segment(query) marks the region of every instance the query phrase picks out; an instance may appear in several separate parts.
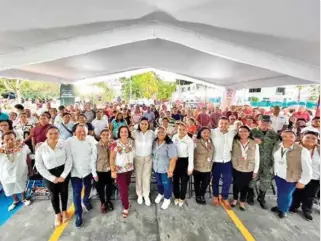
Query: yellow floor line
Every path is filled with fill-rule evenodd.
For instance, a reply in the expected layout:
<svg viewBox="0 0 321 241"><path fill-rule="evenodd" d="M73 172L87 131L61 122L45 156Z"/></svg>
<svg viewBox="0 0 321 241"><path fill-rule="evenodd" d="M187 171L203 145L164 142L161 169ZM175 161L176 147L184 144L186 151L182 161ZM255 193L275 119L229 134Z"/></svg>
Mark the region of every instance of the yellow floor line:
<svg viewBox="0 0 321 241"><path fill-rule="evenodd" d="M74 213L75 209L74 210L74 206L73 203L67 211L69 219L69 221L61 225L55 229L55 230L49 239L49 241L58 241L64 230L67 226Z"/></svg>
<svg viewBox="0 0 321 241"><path fill-rule="evenodd" d="M246 241L255 241L255 239L245 226L243 223L234 212L234 211L227 209L224 204L220 201L221 206L223 207L228 215L232 220L236 226L240 231L241 233L244 237Z"/></svg>
<svg viewBox="0 0 321 241"><path fill-rule="evenodd" d="M48 241L58 241L69 222L72 218L74 214L75 211L74 204L72 204L67 211L69 219L68 222L67 222L63 224L58 227L56 227L53 233L49 239ZM82 196L83 198L84 194L84 189L82 189L81 197Z"/></svg>

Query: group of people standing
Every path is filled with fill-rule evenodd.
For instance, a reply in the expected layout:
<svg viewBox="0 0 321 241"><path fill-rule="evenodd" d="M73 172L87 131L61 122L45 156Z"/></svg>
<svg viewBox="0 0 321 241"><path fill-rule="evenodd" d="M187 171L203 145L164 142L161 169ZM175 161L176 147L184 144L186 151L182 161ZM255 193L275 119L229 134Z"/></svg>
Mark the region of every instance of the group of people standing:
<svg viewBox="0 0 321 241"><path fill-rule="evenodd" d="M182 207L185 202L188 183L193 176L196 202L201 205L206 205L205 193L211 183L212 185L212 204L216 206L222 203L228 209L238 206L242 211L246 211L246 202L250 205L254 205L255 187L259 180L259 191L257 199L263 210L268 208L265 200L266 192L271 186L274 178L277 186L277 206L271 209L281 218L285 218L288 211L296 212L301 204L305 219L312 220L311 212L314 197L318 191L320 176L320 152L318 142L319 133L309 130L303 132L301 141L297 143L297 133L287 128L278 133L272 129L273 119L270 115L261 115L257 121L257 128L242 124L235 126L230 117L236 115L231 112L229 117L219 116L216 127L202 126L191 129L191 118L181 117L177 112L170 114L163 112L163 116L156 120L150 109L138 118L140 109L135 109L130 120L125 120L123 112L129 109L125 109L112 114L112 119L107 118L104 110L94 111L87 107L83 113L78 114L77 123L71 124L71 113L62 110L52 125L48 123L50 118L46 112L40 115L39 124L31 132L32 147L35 151L35 166L42 176L51 194L51 201L55 214L55 226L68 221L67 206L69 181L73 189L73 200L75 208L75 226L81 228L83 221L83 210L91 210L90 192L93 184L97 190L101 204L100 209L103 214L114 209L111 198L116 180L123 209L121 214L124 218L128 217L130 208L129 189L133 172L135 172L135 184L138 204L151 205L150 195L151 177L153 170L155 175L158 194L154 202L158 204L162 201L161 209L169 208L173 194L175 205ZM18 144L15 131L7 131L2 133L3 145L0 155L0 168L4 170L12 168L14 163L23 163L27 158L29 148L24 144ZM17 190L18 185L6 185L8 179L1 170L0 179L7 195L14 195L14 205L18 205L15 194L23 193L22 189ZM228 200L230 188L233 181L233 201ZM26 169L16 165L20 172ZM220 182L222 182L221 193L219 188ZM175 119L174 125L169 124ZM133 122L130 127L127 122Z"/></svg>

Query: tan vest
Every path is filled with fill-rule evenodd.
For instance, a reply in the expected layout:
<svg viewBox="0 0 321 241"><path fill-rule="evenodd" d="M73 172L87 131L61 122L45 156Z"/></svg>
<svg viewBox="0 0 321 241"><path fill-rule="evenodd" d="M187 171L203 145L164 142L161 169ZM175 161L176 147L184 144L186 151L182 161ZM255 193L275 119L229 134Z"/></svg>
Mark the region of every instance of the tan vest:
<svg viewBox="0 0 321 241"><path fill-rule="evenodd" d="M97 157L96 168L98 172L105 172L110 168L109 153L108 148L100 144L102 143L98 143L96 144L97 150Z"/></svg>
<svg viewBox="0 0 321 241"><path fill-rule="evenodd" d="M232 164L234 169L241 172L253 172L255 168L255 163L256 147L256 143L255 141L250 139L249 142L247 152L246 151L247 156L246 160L243 160L242 155L241 143L237 140L234 140L232 150Z"/></svg>
<svg viewBox="0 0 321 241"><path fill-rule="evenodd" d="M214 146L212 142L210 140L208 143L206 148L206 146L203 140L199 139L197 139L195 143L196 145L196 147L194 153L194 168L196 171L203 172L210 172L212 169L213 162L212 161L214 153ZM210 163L209 161L210 159Z"/></svg>
<svg viewBox="0 0 321 241"><path fill-rule="evenodd" d="M287 168L286 181L289 182L298 182L301 177L302 172L301 157L302 147L295 143L293 146L293 149L289 150L286 155L287 163ZM277 145L274 150L273 154L281 148L280 145Z"/></svg>

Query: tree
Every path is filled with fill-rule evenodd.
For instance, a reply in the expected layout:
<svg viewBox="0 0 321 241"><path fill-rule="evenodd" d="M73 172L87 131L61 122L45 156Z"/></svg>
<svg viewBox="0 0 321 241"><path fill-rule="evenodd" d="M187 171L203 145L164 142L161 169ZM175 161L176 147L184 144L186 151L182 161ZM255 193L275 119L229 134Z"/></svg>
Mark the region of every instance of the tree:
<svg viewBox="0 0 321 241"><path fill-rule="evenodd" d="M302 90L306 87L305 86L300 85L296 86L296 87L298 91L297 101L300 102L301 100L301 94Z"/></svg>
<svg viewBox="0 0 321 241"><path fill-rule="evenodd" d="M172 94L176 89L176 83L165 82L158 77L154 72L147 72L147 73L136 75L129 78L121 78L123 96L126 100L130 100L131 94L133 99L147 98L148 99L166 99L170 98Z"/></svg>
<svg viewBox="0 0 321 241"><path fill-rule="evenodd" d="M16 101L19 103L21 103L22 96L21 93L21 86L24 82L24 80L14 79L7 79L4 78L0 79L2 83L5 88L6 91L3 92L12 92L16 94Z"/></svg>
<svg viewBox="0 0 321 241"><path fill-rule="evenodd" d="M92 101L96 102L100 99L104 101L111 101L114 97L114 93L108 86L105 82L101 82L89 85L88 84L88 89L90 86L95 87L101 90L101 93L93 93L90 91L86 93L81 92L79 87L77 88L76 86L75 91L76 96L78 96L82 99L90 98Z"/></svg>
<svg viewBox="0 0 321 241"><path fill-rule="evenodd" d="M310 94L308 100L311 101L317 101L320 95L320 86L318 85L310 85L309 88L309 92Z"/></svg>

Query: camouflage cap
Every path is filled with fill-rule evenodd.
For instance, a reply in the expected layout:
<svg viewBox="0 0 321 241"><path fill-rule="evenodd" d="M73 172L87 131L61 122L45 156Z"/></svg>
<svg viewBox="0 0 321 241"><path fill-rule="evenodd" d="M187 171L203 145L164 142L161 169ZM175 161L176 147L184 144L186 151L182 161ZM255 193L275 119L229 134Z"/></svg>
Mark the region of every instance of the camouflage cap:
<svg viewBox="0 0 321 241"><path fill-rule="evenodd" d="M272 118L268 115L264 115L260 116L259 120L263 122L272 122L271 119Z"/></svg>

